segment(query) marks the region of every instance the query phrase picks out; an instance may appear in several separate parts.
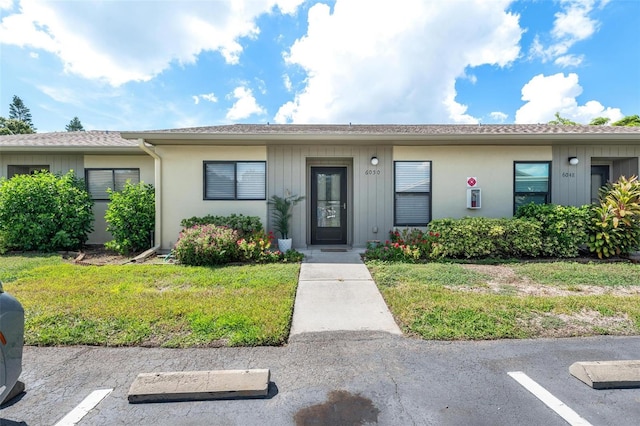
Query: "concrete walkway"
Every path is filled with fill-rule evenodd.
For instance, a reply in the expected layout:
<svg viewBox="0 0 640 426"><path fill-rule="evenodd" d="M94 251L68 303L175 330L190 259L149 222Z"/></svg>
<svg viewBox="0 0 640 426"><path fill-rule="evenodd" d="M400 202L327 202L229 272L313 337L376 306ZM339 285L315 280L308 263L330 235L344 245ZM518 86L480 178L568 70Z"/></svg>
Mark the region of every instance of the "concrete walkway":
<svg viewBox="0 0 640 426"><path fill-rule="evenodd" d="M374 282L368 270L361 260L359 251L350 250L343 252L324 252L319 249L302 251L306 255L301 268L294 309L291 336L307 333L335 331L380 331L396 334L402 334Z"/></svg>

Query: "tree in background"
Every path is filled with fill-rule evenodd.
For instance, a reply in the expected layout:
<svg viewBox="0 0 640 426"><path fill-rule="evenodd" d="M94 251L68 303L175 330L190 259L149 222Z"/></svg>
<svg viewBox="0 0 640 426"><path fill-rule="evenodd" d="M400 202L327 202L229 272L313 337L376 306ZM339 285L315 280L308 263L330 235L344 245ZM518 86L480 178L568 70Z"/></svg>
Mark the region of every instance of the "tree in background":
<svg viewBox="0 0 640 426"><path fill-rule="evenodd" d="M638 115L630 115L632 116L627 116L611 124L614 126L626 126L639 127L640 125L640 116Z"/></svg>
<svg viewBox="0 0 640 426"><path fill-rule="evenodd" d="M563 117L561 117L559 112L556 112L555 115L556 119L554 120L549 121L548 124L553 125L577 125L579 124L575 122Z"/></svg>
<svg viewBox="0 0 640 426"><path fill-rule="evenodd" d="M0 135L25 134L30 134L35 133L33 128L23 121L14 119L8 119L0 116Z"/></svg>
<svg viewBox="0 0 640 426"><path fill-rule="evenodd" d="M31 114L29 108L27 108L22 100L18 96L14 95L12 102L9 107L9 118L22 121L31 127L35 131L36 129L33 124Z"/></svg>
<svg viewBox="0 0 640 426"><path fill-rule="evenodd" d="M619 120L610 124L613 126L640 127L640 115L629 115L631 116L626 116ZM588 124L593 125L605 125L609 123L611 119L604 117L596 117Z"/></svg>
<svg viewBox="0 0 640 426"><path fill-rule="evenodd" d="M589 125L592 125L599 126L608 124L610 122L610 118L604 117L597 117L593 119L592 119Z"/></svg>
<svg viewBox="0 0 640 426"><path fill-rule="evenodd" d="M69 123L69 124L65 126L66 131L69 132L79 131L83 131L85 130L81 122L77 116L75 116Z"/></svg>

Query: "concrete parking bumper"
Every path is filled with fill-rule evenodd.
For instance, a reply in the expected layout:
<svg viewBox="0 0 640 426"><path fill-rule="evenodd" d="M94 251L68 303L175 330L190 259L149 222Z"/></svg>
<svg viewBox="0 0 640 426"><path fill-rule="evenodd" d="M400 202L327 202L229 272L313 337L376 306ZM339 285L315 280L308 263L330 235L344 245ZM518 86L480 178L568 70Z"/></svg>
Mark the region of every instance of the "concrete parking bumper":
<svg viewBox="0 0 640 426"><path fill-rule="evenodd" d="M217 399L254 398L267 396L268 392L270 373L269 369L254 369L250 370L225 370L174 372L146 373L139 374L130 387L127 400L131 403L163 402L178 401L191 401Z"/></svg>
<svg viewBox="0 0 640 426"><path fill-rule="evenodd" d="M577 362L571 365L569 370L572 375L594 389L633 388L640 387L640 360L624 360L622 361L605 361L583 362Z"/></svg>

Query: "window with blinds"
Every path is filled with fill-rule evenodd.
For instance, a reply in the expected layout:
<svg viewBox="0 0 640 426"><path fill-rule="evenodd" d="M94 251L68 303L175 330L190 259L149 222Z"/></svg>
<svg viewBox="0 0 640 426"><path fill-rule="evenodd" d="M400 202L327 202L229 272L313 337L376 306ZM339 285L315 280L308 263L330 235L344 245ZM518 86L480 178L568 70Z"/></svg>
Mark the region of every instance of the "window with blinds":
<svg viewBox="0 0 640 426"><path fill-rule="evenodd" d="M85 178L87 189L93 200L109 200L108 188L114 191L121 191L128 180L132 184L138 184L140 181L140 173L139 169L85 169Z"/></svg>
<svg viewBox="0 0 640 426"><path fill-rule="evenodd" d="M206 161L204 164L204 200L266 200L266 162L218 162Z"/></svg>
<svg viewBox="0 0 640 426"><path fill-rule="evenodd" d="M7 178L9 179L16 175L33 174L42 171L50 171L49 165L7 165Z"/></svg>
<svg viewBox="0 0 640 426"><path fill-rule="evenodd" d="M394 187L395 197L394 204L394 222L395 226L426 226L431 220L431 161L396 161L394 164Z"/></svg>
<svg viewBox="0 0 640 426"><path fill-rule="evenodd" d="M531 203L540 204L548 204L551 200L551 179L550 174L551 162L514 162L514 215L520 206Z"/></svg>

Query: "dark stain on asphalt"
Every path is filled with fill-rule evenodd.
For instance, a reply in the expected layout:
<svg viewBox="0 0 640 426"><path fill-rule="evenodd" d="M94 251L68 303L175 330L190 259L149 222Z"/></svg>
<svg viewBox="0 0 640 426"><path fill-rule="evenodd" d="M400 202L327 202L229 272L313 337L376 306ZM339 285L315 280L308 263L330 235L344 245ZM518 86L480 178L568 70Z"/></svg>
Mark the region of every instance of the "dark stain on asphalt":
<svg viewBox="0 0 640 426"><path fill-rule="evenodd" d="M337 390L329 393L327 401L321 404L314 405L300 410L295 414L294 419L297 426L321 426L325 425L340 426L362 425L366 423L371 424L376 424L378 420L378 415L380 412L373 404L371 400L363 397L358 394L352 394L343 390Z"/></svg>

